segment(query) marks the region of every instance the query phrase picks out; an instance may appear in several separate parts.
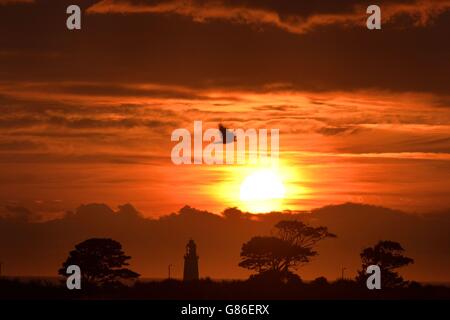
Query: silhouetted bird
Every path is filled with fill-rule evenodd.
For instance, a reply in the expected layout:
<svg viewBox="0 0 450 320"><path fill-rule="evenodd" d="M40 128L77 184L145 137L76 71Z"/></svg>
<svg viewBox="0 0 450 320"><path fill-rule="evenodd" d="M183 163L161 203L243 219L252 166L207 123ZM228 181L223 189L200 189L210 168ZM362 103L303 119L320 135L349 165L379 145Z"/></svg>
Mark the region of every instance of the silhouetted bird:
<svg viewBox="0 0 450 320"><path fill-rule="evenodd" d="M224 144L231 143L235 141L236 141L236 137L234 133L230 131L221 124L219 124L219 129L221 133L222 137L222 143Z"/></svg>

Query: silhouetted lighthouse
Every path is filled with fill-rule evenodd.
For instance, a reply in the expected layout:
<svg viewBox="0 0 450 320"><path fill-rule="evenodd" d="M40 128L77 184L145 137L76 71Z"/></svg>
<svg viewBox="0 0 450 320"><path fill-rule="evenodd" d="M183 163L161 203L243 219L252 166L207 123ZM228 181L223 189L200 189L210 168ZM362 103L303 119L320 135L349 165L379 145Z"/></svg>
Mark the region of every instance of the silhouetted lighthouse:
<svg viewBox="0 0 450 320"><path fill-rule="evenodd" d="M186 253L184 257L184 278L183 276L184 281L198 280L199 278L198 265L198 261L199 257L197 256L196 249L196 245L195 243L192 239L187 243L186 248Z"/></svg>

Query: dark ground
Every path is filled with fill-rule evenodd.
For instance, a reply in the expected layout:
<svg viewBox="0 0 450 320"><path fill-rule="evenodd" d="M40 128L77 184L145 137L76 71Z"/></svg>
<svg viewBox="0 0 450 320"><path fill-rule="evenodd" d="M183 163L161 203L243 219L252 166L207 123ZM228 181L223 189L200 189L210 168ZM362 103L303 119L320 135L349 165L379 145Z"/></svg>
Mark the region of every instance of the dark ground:
<svg viewBox="0 0 450 320"><path fill-rule="evenodd" d="M298 282L284 283L274 283L248 280L244 281L214 281L207 279L187 283L176 280L170 280L146 282L137 282L133 285L111 288L84 288L70 291L66 288L65 283L57 284L43 280L24 282L12 279L1 279L0 284L0 300L52 300L57 299L70 300L74 299L89 300L107 300L111 299L126 300L248 300L268 299L273 300L380 300L401 300L408 299L428 300L433 299L450 300L450 288L445 286L431 285L423 285L413 282L404 288L373 290L369 290L350 280L340 280L335 282L317 281L309 283Z"/></svg>

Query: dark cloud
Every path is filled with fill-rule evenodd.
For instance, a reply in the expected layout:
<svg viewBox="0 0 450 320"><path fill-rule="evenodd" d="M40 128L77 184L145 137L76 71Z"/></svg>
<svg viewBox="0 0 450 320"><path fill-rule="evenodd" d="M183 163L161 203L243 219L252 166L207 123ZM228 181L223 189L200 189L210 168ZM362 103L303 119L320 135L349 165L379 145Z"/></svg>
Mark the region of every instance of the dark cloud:
<svg viewBox="0 0 450 320"><path fill-rule="evenodd" d="M38 117L28 116L8 116L10 117L6 117L0 118L0 129L4 129L19 128L28 127L37 125L41 123L40 119Z"/></svg>
<svg viewBox="0 0 450 320"><path fill-rule="evenodd" d="M261 111L287 111L291 109L295 109L296 107L297 106L281 105L276 106L268 105L263 105L265 106L261 106L253 107L254 110Z"/></svg>
<svg viewBox="0 0 450 320"><path fill-rule="evenodd" d="M153 164L157 165L163 163L167 164L171 163L170 157L145 155L141 153L130 154L97 152L88 154L54 154L46 152L20 153L11 152L6 154L7 153L0 154L0 163L10 163L15 164L30 163L37 164L41 163L50 164L64 163L65 164L88 164L97 163L120 164ZM15 183L20 179L15 176Z"/></svg>
<svg viewBox="0 0 450 320"><path fill-rule="evenodd" d="M0 0L0 5L6 5L23 4L30 4L35 2L35 0Z"/></svg>
<svg viewBox="0 0 450 320"><path fill-rule="evenodd" d="M221 20L252 25L269 25L296 34L303 34L324 26L346 26L350 25L363 26L366 17L366 8L372 3L368 1L351 1L340 2L327 0L306 2L285 0L277 1L272 0L256 1L243 0L239 1L222 0L213 2L201 0L186 1L182 0L157 1L115 0L101 0L87 10L91 13L119 13L130 14L137 13L160 14L175 14L188 17L197 22L207 22L211 20ZM399 17L407 17L416 25L427 25L431 19L445 11L450 9L450 1L444 0L404 0L390 1L382 0L377 3L383 10L383 16L385 23Z"/></svg>
<svg viewBox="0 0 450 320"><path fill-rule="evenodd" d="M69 32L65 27L65 7L71 2L43 0L32 6L6 6L0 10L0 35L2 50L10 54L0 55L0 80L36 81L57 83L63 81L95 81L106 84L103 88L79 87L70 89L74 94L119 93L135 95L174 96L173 92L147 92L143 90L118 88L113 83L156 83L198 88L211 87L260 89L271 83L286 83L296 90L350 90L374 88L396 91L424 91L445 94L449 92L448 75L450 46L445 33L450 27L449 11L440 10L422 11L436 13L425 27L417 28L413 22L402 19L396 24L385 24L380 32L369 32L364 26L351 28L327 28L301 35L291 34L273 26L250 28L246 25L225 23L226 21L214 19L204 23L197 23L179 15L154 14L150 15L83 15L83 29L79 32ZM354 2L300 1L249 1L240 3L243 6L273 10L282 16L293 14L313 15L318 12L340 14L351 9ZM84 11L97 1L80 1ZM410 5L410 1L389 1L396 4ZM428 1L414 7L420 9L422 4L445 2ZM53 53L47 57L42 56L43 52ZM174 95L183 97L183 92ZM225 2L226 7L233 6Z"/></svg>
<svg viewBox="0 0 450 320"><path fill-rule="evenodd" d="M140 88L138 84L131 84L127 86L103 83L95 84L71 84L60 86L56 83L51 83L51 92L60 92L66 94L75 94L91 96L101 96L103 95L113 97L137 97L175 99L205 99L207 98L196 94L192 91L187 90L184 92L175 88L166 87L168 88Z"/></svg>
<svg viewBox="0 0 450 320"><path fill-rule="evenodd" d="M158 128L176 127L177 123L172 121L149 120L145 120L134 118L129 118L116 120L112 119L96 119L88 118L72 119L61 117L50 117L43 123L58 126L62 126L74 129L94 129L123 128L146 127L153 129Z"/></svg>
<svg viewBox="0 0 450 320"><path fill-rule="evenodd" d="M450 153L450 136L442 137L425 137L421 136L423 137L418 137L411 139L402 140L402 141L398 143L399 147L409 150L413 152L423 152L446 153Z"/></svg>
<svg viewBox="0 0 450 320"><path fill-rule="evenodd" d="M320 128L317 132L324 135L329 136L337 135L345 133L353 133L357 131L357 128L353 126L343 126L339 127L324 127Z"/></svg>
<svg viewBox="0 0 450 320"><path fill-rule="evenodd" d="M39 148L41 145L35 142L27 140L22 140L10 139L12 140L0 141L0 151L16 151L34 149Z"/></svg>
<svg viewBox="0 0 450 320"><path fill-rule="evenodd" d="M309 214L295 212L260 215L251 215L235 210L227 210L223 216L185 206L178 212L155 219L145 219L132 205L123 205L115 211L105 204L84 204L74 212L60 219L39 223L29 223L22 219L20 223L0 218L0 248L4 264L9 273L16 275L55 275L62 262L77 243L92 237L110 237L122 243L126 253L132 256L132 268L146 277L165 278L168 263L173 264L174 276L178 278L182 276L183 257L185 244L191 237L197 242L201 276L221 279L226 278L243 278L249 275L247 271L238 267L240 247L253 236L270 234L276 222L282 219L301 219L313 224L327 226L331 232L338 234L338 238L322 242L317 249L319 256L298 271L303 279L312 279L322 275L333 280L344 263L351 277L360 266L359 255L362 248L381 239L390 239L401 242L408 254L416 260L416 264L401 271L407 279L433 281L448 281L447 271L450 265L448 253L449 239L448 227L450 222L448 212L422 217L380 207L357 204L347 204L320 208ZM10 212L29 215L29 210L24 208L11 208Z"/></svg>
<svg viewBox="0 0 450 320"><path fill-rule="evenodd" d="M32 212L28 209L24 207L11 205L7 205L3 207L0 207L0 219L5 219L9 221L18 222L28 222L32 220L33 216Z"/></svg>
<svg viewBox="0 0 450 320"><path fill-rule="evenodd" d="M38 126L47 126L64 127L72 129L129 129L139 127L145 127L151 129L173 128L178 126L178 121L172 120L142 119L134 117L133 116L121 119L115 119L87 117L71 117L44 115L39 116L27 115L22 116L12 116L0 118L0 129L5 129L24 128Z"/></svg>

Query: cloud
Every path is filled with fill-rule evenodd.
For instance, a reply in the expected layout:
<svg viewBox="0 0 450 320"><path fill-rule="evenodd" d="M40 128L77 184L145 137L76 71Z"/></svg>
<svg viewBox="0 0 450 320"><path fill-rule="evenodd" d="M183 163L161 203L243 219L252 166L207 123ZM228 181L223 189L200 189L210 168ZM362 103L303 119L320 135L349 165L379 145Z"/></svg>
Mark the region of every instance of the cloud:
<svg viewBox="0 0 450 320"><path fill-rule="evenodd" d="M106 129L111 128L124 129L138 127L143 126L141 127L156 128L172 127L176 126L176 122L170 121L164 121L149 119L145 120L133 118L115 119L103 119L81 118L73 119L62 117L50 117L47 121L47 123L58 126L63 126L74 129Z"/></svg>
<svg viewBox="0 0 450 320"><path fill-rule="evenodd" d="M276 1L264 1L252 3L245 1L232 2L226 1L213 1L209 2L192 0L170 1L140 1L118 0L101 0L93 5L88 9L88 13L103 14L119 13L126 14L148 13L153 14L174 14L191 18L195 22L207 22L213 20L223 20L241 24L256 25L269 25L294 34L303 34L321 27L334 25L345 26L365 25L366 13L366 7L361 5L354 1L350 1L346 4L332 5L326 0L323 5L287 5L285 1L281 1L282 5L276 5ZM411 18L414 26L425 26L435 17L450 9L450 0L418 0L416 1L378 1L382 8L383 22L392 22L398 18L404 16Z"/></svg>
<svg viewBox="0 0 450 320"><path fill-rule="evenodd" d="M158 128L158 129L176 127L178 122L174 121L165 121L153 119L142 119L130 117L119 119L74 117L52 116L42 116L38 117L30 116L9 116L11 117L0 118L0 128L4 129L19 128L23 128L37 126L48 126L65 127L73 129L108 129L112 128L121 129L129 129L137 127Z"/></svg>
<svg viewBox="0 0 450 320"><path fill-rule="evenodd" d="M351 126L340 126L334 127L326 126L328 127L323 127L318 130L318 132L326 136L330 136L337 135L345 133L353 133L356 131L355 127Z"/></svg>
<svg viewBox="0 0 450 320"><path fill-rule="evenodd" d="M4 5L21 4L33 3L36 1L32 0L0 0L0 5Z"/></svg>
<svg viewBox="0 0 450 320"><path fill-rule="evenodd" d="M79 102L88 101L91 105L95 100L100 104L118 102L123 105L123 101L127 101L128 105L133 105L133 100L138 100L144 98L156 100L160 99L195 100L210 99L210 97L200 95L196 89L174 85L168 85L153 83L126 83L92 82L85 81L77 82L73 81L61 82L56 82L4 81L0 81L0 94L4 97L12 97L17 99L34 100L46 100L52 98L61 102Z"/></svg>
<svg viewBox="0 0 450 320"><path fill-rule="evenodd" d="M3 207L0 207L0 218L7 219L12 221L21 222L29 222L31 219L33 214L30 210L24 207L20 206L15 206L7 205Z"/></svg>
<svg viewBox="0 0 450 320"><path fill-rule="evenodd" d="M205 127L216 127L218 122L223 122L234 128L263 127L279 128L289 139L284 144L288 149L297 148L300 143L303 150L316 151L374 152L432 152L434 147L439 153L447 148L448 125L449 117L445 108L441 108L440 96L429 94L396 94L380 91L340 92L313 92L289 90L256 91L244 89L177 87L146 83L129 84L73 83L32 83L12 82L0 84L0 93L4 94L0 101L5 112L0 117L0 133L6 141L28 136L57 142L64 140L79 144L118 145L129 148L141 148L144 141L163 141L170 130L180 127L191 128L194 120L202 120ZM313 145L311 139L330 140L327 149L319 144ZM301 143L289 138L299 134L310 136ZM440 144L426 144L426 140L444 139ZM166 97L155 95L155 91L169 93ZM419 139L415 145L407 144L411 139ZM127 129L127 134L123 136L123 129ZM160 134L149 134L150 130ZM339 139L339 144L334 144Z"/></svg>
<svg viewBox="0 0 450 320"><path fill-rule="evenodd" d="M0 141L0 152L3 151L9 151L9 152L13 150L17 151L24 150L35 149L39 147L40 145L32 141L27 140L23 139L21 140L13 139L15 140L4 141Z"/></svg>
<svg viewBox="0 0 450 320"><path fill-rule="evenodd" d="M31 153L20 153L8 152L10 153L0 155L0 163L12 163L16 165L23 164L37 164L41 163L48 164L96 164L125 164L129 165L134 164L147 164L158 165L170 163L170 157L148 155L144 153L127 154L121 153L106 153L98 152L90 154L61 154L41 153L37 152ZM19 177L16 176L12 182L21 182ZM31 179L27 177L26 179L28 183ZM1 181L6 182L6 179Z"/></svg>

